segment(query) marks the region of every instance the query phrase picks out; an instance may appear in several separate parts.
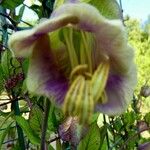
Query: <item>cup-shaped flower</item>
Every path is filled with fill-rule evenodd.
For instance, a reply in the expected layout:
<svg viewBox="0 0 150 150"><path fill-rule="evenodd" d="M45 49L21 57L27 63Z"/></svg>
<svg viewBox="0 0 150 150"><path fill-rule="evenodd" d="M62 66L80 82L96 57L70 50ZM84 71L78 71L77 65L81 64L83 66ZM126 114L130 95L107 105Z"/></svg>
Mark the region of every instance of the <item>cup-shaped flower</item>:
<svg viewBox="0 0 150 150"><path fill-rule="evenodd" d="M36 26L30 30L16 32L10 37L9 46L18 57L30 57L30 64L27 77L27 86L30 91L39 94L43 94L49 97L54 97L56 104L63 104L63 109L66 115L79 116L81 122L83 123L87 121L92 112L96 110L109 115L117 115L123 112L127 107L132 97L133 90L136 82L136 71L133 59L133 49L128 45L125 30L120 20L109 20L102 16L96 8L88 4L79 2L77 3L66 3L57 8L52 14L50 18Z"/></svg>

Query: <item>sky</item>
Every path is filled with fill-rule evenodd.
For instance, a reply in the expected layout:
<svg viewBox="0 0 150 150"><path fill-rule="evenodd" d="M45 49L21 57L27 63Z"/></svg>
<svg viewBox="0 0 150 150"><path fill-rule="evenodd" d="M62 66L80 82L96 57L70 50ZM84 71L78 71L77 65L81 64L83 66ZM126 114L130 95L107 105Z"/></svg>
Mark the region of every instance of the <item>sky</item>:
<svg viewBox="0 0 150 150"><path fill-rule="evenodd" d="M122 1L123 13L124 16L128 14L131 18L135 18L139 20L143 23L147 20L148 15L150 15L150 0L120 0ZM32 18L37 19L37 15L35 15L35 13L28 9L26 9L26 14L24 16L25 19L29 18L29 20ZM29 3L30 0L27 0L26 1L29 5L30 1ZM118 0L117 0L118 2L120 1Z"/></svg>
<svg viewBox="0 0 150 150"><path fill-rule="evenodd" d="M145 22L147 19L148 15L150 15L150 0L122 0L123 14L124 16L128 14L131 18L136 18L142 21L143 22Z"/></svg>

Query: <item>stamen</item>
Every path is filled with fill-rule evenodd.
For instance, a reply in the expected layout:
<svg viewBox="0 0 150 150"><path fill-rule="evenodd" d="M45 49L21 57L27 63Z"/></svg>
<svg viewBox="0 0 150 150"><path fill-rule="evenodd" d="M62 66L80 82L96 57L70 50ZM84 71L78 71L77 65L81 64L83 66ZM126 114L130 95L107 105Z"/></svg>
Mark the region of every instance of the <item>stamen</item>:
<svg viewBox="0 0 150 150"><path fill-rule="evenodd" d="M79 116L79 122L82 124L89 123L90 118L93 112L94 107L94 103L92 93L91 81L90 80L86 80L86 85L85 85L83 98L78 105L77 104L76 107L76 111L78 112ZM79 108L77 109L77 105Z"/></svg>
<svg viewBox="0 0 150 150"><path fill-rule="evenodd" d="M80 44L80 64L86 64L87 63L85 55L85 49L81 39Z"/></svg>
<svg viewBox="0 0 150 150"><path fill-rule="evenodd" d="M69 28L63 30L64 38L66 43L69 56L71 64L72 69L76 66L78 65L78 61L74 46L73 41L73 29Z"/></svg>
<svg viewBox="0 0 150 150"><path fill-rule="evenodd" d="M75 76L80 75L85 75L83 74L87 71L88 67L86 64L82 64L84 65L79 65L74 68L71 73L70 78L71 82L73 80Z"/></svg>
<svg viewBox="0 0 150 150"><path fill-rule="evenodd" d="M109 72L110 64L109 66L109 61L105 61L107 62L102 62L98 67L96 71L94 73L92 79L92 87L93 95L95 103L100 99L104 90L107 80Z"/></svg>
<svg viewBox="0 0 150 150"><path fill-rule="evenodd" d="M91 80L85 80L84 76L80 75L76 77L76 78L73 82L65 98L64 104L63 108L65 115L72 116L77 116L79 119L79 121L81 124L88 123L91 116L93 112L94 106L94 102L92 92L92 87Z"/></svg>
<svg viewBox="0 0 150 150"><path fill-rule="evenodd" d="M98 99L98 103L103 104L105 104L106 103L108 98L105 90L104 90L99 100Z"/></svg>
<svg viewBox="0 0 150 150"><path fill-rule="evenodd" d="M89 69L89 72L92 73L92 61L91 57L92 53L91 38L91 34L86 32L81 31L81 35L83 40L84 50L86 56Z"/></svg>
<svg viewBox="0 0 150 150"><path fill-rule="evenodd" d="M75 107L69 107L69 109L71 113L70 115L73 114L71 115L76 116L80 115L80 109L82 105L82 102L84 98L85 82L86 84L85 80L86 79L82 80L82 84L81 82L80 85L78 88L78 93L76 93L76 96L74 100L73 98L72 105L73 106Z"/></svg>
<svg viewBox="0 0 150 150"><path fill-rule="evenodd" d="M74 104L79 93L79 95L81 95L82 89L84 86L84 81L85 83L84 77L80 75L81 76L79 76L74 80L69 89L69 90L66 95L64 102L63 109L65 114L68 115L72 115L72 111L74 108L75 107Z"/></svg>

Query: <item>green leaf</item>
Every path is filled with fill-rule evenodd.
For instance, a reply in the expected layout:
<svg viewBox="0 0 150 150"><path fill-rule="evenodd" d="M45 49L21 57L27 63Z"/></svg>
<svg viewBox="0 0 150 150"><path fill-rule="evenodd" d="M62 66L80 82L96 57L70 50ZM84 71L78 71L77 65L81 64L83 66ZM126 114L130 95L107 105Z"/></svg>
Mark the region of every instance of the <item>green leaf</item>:
<svg viewBox="0 0 150 150"><path fill-rule="evenodd" d="M15 72L15 73L20 72L20 64L16 58L12 56L12 52L9 50L5 50L2 54L1 61L1 65L3 76L5 79L11 78L9 77L12 75L14 75L14 70Z"/></svg>
<svg viewBox="0 0 150 150"><path fill-rule="evenodd" d="M149 113L145 113L147 114L144 116L145 121L150 125L150 112Z"/></svg>
<svg viewBox="0 0 150 150"><path fill-rule="evenodd" d="M62 148L60 139L56 140L56 150L62 150Z"/></svg>
<svg viewBox="0 0 150 150"><path fill-rule="evenodd" d="M90 128L87 134L84 139L81 140L78 146L78 150L100 150L103 144L103 143L106 133L107 128L108 127L104 126L100 128L98 126L96 122L92 123L94 124L91 124Z"/></svg>
<svg viewBox="0 0 150 150"><path fill-rule="evenodd" d="M3 73L2 74L3 71L2 70L1 63L0 66L0 95L4 90L4 82Z"/></svg>
<svg viewBox="0 0 150 150"><path fill-rule="evenodd" d="M126 124L127 127L131 125L133 125L136 120L136 114L135 113L131 111L132 112L127 112L123 114L124 124Z"/></svg>
<svg viewBox="0 0 150 150"><path fill-rule="evenodd" d="M5 8L13 10L14 9L18 6L23 3L24 0L2 0L1 5Z"/></svg>
<svg viewBox="0 0 150 150"><path fill-rule="evenodd" d="M34 130L37 134L38 132L38 135L41 133L42 123L43 112L41 110L37 105L33 105L35 106L32 106L31 113L30 111L29 123L33 131Z"/></svg>
<svg viewBox="0 0 150 150"><path fill-rule="evenodd" d="M56 131L61 121L62 121L63 115L62 111L58 108L56 107L52 104L50 110L48 120L48 129L51 131Z"/></svg>
<svg viewBox="0 0 150 150"><path fill-rule="evenodd" d="M25 5L24 5L22 6L21 6L19 10L19 14L13 18L15 19L15 20L19 22L21 21L25 8Z"/></svg>
<svg viewBox="0 0 150 150"><path fill-rule="evenodd" d="M28 121L23 118L24 117L19 116L15 116L15 119L19 125L23 130L31 142L32 144L39 145L40 143L40 139L37 134L33 131Z"/></svg>
<svg viewBox="0 0 150 150"><path fill-rule="evenodd" d="M4 143L5 138L9 131L12 123L8 125L6 129L1 131L0 134L0 149L2 149L3 141Z"/></svg>
<svg viewBox="0 0 150 150"><path fill-rule="evenodd" d="M121 11L119 6L116 0L90 0L89 4L93 5L94 6L99 10L101 14L107 18L112 19L121 19Z"/></svg>
<svg viewBox="0 0 150 150"><path fill-rule="evenodd" d="M9 77L10 69L9 71L10 67L9 69L10 65L11 54L10 51L7 50L2 53L1 62L2 71L5 77Z"/></svg>
<svg viewBox="0 0 150 150"><path fill-rule="evenodd" d="M48 150L55 150L50 144L48 147Z"/></svg>
<svg viewBox="0 0 150 150"><path fill-rule="evenodd" d="M0 130L3 126L4 125L5 125L7 120L11 117L13 116L14 112L12 111L9 113L3 113L1 110L0 113L3 117L4 115L4 120L1 120L0 126Z"/></svg>
<svg viewBox="0 0 150 150"><path fill-rule="evenodd" d="M39 18L43 17L42 16L42 6L40 6L35 4L29 7L38 15Z"/></svg>

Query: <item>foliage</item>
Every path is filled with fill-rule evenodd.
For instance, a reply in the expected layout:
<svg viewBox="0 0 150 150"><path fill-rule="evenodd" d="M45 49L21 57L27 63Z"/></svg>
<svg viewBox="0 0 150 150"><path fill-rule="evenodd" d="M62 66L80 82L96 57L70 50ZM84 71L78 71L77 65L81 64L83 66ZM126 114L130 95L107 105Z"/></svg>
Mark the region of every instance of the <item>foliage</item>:
<svg viewBox="0 0 150 150"><path fill-rule="evenodd" d="M44 119L45 109L44 105L45 97L40 97L28 92L25 85L28 65L28 59L15 58L7 46L7 41L10 35L14 31L27 29L32 27L31 23L22 20L23 15L27 7L36 13L40 19L49 17L52 11L54 2L53 0L39 0L39 4L34 2L29 6L26 5L24 0L16 0L12 1L8 0L2 0L0 8L0 95L6 93L8 100L2 101L3 98L0 97L0 105L1 109L0 114L0 149L8 146L12 149L20 149L20 140L25 139L23 150L27 147L27 149L40 149L40 143L43 130L42 127ZM131 106L128 109L123 115L115 117L106 117L99 119L97 123L97 114L93 116L93 120L89 126L85 127L86 133L79 142L78 146L76 145L77 150L88 149L86 150L97 149L105 150L108 149L126 149L131 150L137 148L140 144L150 141L150 135L150 114L149 110L150 104L150 97L143 97L141 94L141 87L145 86L149 86L150 82L150 45L150 22L147 20L145 27L141 28L140 23L136 20L131 19L127 16L125 23L128 34L129 43L135 48L135 61L138 67L138 82L132 102ZM45 140L50 150L55 148L51 144L54 140L56 144L56 149L69 149L73 146L70 139L65 141L60 134L60 127L65 121L62 111L52 103L50 105L50 110L47 115L48 121ZM120 9L116 9L120 6L114 1L107 0L99 2L99 0L81 0L87 2L101 9L103 15L111 19L120 18ZM66 135L72 133L72 128L78 132L81 132L79 135L83 135L81 129L74 128L74 124L69 126L67 123ZM5 111L2 108L4 102L8 102L11 106L10 110ZM54 9L64 2L63 0L55 2ZM6 141L11 139L13 141L11 145ZM142 131L147 131L147 135L143 136ZM19 8L19 14L15 13ZM19 25L24 22L25 26ZM100 127L99 124L103 124Z"/></svg>

